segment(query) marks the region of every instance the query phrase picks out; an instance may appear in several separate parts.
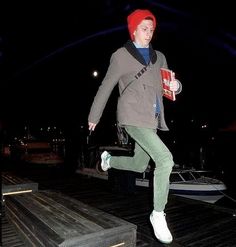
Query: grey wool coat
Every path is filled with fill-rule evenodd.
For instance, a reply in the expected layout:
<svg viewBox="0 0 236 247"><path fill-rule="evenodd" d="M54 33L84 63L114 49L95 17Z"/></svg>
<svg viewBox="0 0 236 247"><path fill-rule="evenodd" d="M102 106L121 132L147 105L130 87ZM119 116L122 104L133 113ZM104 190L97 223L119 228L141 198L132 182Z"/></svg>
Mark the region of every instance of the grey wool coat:
<svg viewBox="0 0 236 247"><path fill-rule="evenodd" d="M88 121L97 124L101 117L109 97L114 87L118 84L120 95L118 99L117 112L117 120L120 125L128 125L153 129L168 130L165 120L164 114L163 97L163 92L161 80L160 68L168 68L165 56L161 52L153 50L151 45L149 46L150 62L147 66L145 60L134 45L132 41L128 41L125 45L117 50L112 54L107 72L99 88L92 104L88 118ZM156 106L156 98L158 97L160 105L160 113L158 117L155 116ZM181 92L181 84L177 93Z"/></svg>

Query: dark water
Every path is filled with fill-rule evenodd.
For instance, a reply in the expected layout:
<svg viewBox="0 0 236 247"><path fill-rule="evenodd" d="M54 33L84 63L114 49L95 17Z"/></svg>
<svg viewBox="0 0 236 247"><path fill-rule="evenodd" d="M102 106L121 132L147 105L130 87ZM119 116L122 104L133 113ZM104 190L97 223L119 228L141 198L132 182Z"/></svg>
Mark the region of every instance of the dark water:
<svg viewBox="0 0 236 247"><path fill-rule="evenodd" d="M236 212L236 195L235 191L229 191L229 189L226 193L226 196L222 198L214 204L217 205L227 208L235 210L235 214Z"/></svg>
<svg viewBox="0 0 236 247"><path fill-rule="evenodd" d="M236 212L236 176L235 178L236 172L236 133L234 132L222 132L218 137L218 142L216 146L215 158L214 161L223 172L222 180L226 185L227 187L226 196L218 201L217 204L222 206L231 208L235 210Z"/></svg>
<svg viewBox="0 0 236 247"><path fill-rule="evenodd" d="M222 181L226 184L227 188L226 193L225 191L225 196L216 202L215 204L221 206L232 209L234 209L236 214L236 181L235 177L236 171L235 167L233 167L229 165L229 167L226 167L225 171L222 177Z"/></svg>

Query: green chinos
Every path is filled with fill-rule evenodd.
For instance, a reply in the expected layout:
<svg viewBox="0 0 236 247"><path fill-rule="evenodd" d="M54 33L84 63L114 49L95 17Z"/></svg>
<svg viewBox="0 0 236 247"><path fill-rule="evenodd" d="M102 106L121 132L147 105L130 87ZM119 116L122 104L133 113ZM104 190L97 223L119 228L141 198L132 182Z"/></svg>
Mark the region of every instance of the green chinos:
<svg viewBox="0 0 236 247"><path fill-rule="evenodd" d="M146 128L142 128L133 126L125 126L126 130L129 134L135 141L135 148L133 157L121 156L112 156L110 160L110 166L115 169L128 170L141 173L145 171L148 165L150 158L154 161L155 165L153 185L154 189L153 194L153 198L154 210L159 211L157 212L163 211L167 202L169 190L169 177L172 170L174 164L172 154L156 133L156 130Z"/></svg>

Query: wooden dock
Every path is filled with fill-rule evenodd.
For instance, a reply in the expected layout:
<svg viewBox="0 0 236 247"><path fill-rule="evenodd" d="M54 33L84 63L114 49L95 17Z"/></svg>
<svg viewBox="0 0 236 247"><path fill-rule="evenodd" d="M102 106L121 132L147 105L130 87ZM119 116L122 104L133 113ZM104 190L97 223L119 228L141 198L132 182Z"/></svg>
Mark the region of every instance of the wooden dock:
<svg viewBox="0 0 236 247"><path fill-rule="evenodd" d="M152 189L144 187L137 187L133 193L125 191L115 191L110 181L70 172L66 172L60 168L42 168L36 167L29 169L23 168L16 171L10 171L19 176L24 177L38 183L40 190L48 190L62 193L73 198L105 212L125 220L137 226L137 238L136 247L146 247L165 246L156 240L149 221L149 215L152 209ZM170 195L168 204L166 210L168 224L174 238L173 243L167 246L177 247L181 246L192 247L232 247L236 246L236 212L230 209L220 207L210 204ZM21 247L25 246L18 235L15 229L5 216L3 206L2 219L2 247Z"/></svg>

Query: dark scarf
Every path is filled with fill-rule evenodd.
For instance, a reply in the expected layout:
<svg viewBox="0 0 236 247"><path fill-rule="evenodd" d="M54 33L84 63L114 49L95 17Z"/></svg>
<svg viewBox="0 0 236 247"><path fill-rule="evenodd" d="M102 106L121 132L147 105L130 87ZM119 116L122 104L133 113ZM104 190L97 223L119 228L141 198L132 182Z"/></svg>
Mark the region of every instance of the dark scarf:
<svg viewBox="0 0 236 247"><path fill-rule="evenodd" d="M125 44L124 46L131 55L138 61L143 65L145 66L146 64L145 60L133 43L131 40L128 40ZM150 60L153 65L157 60L157 56L156 53L153 49L151 44L149 44L149 48Z"/></svg>

